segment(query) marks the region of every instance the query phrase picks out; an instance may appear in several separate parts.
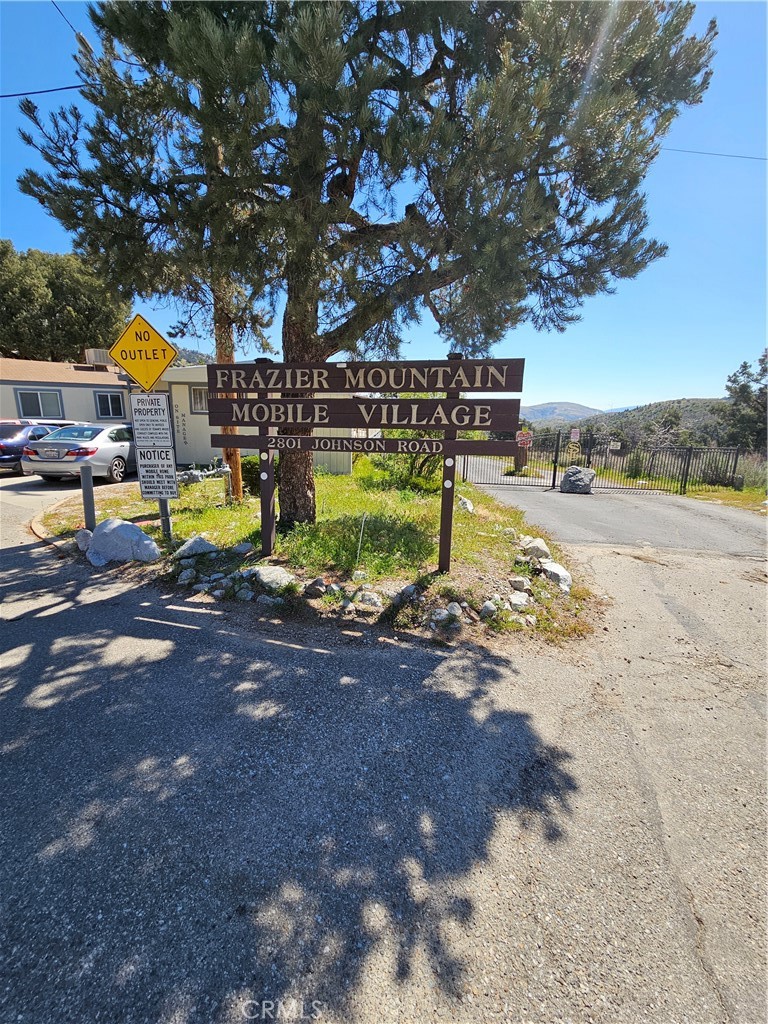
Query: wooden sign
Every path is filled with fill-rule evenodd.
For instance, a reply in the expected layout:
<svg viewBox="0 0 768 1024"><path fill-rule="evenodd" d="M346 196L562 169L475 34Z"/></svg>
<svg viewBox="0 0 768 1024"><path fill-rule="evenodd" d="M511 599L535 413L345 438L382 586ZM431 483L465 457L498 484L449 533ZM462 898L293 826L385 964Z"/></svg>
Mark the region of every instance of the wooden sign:
<svg viewBox="0 0 768 1024"><path fill-rule="evenodd" d="M322 399L285 399L209 398L209 424L214 426L340 427L377 429L398 428L434 430L488 430L513 431L518 422L520 401L496 399L366 399L351 397Z"/></svg>
<svg viewBox="0 0 768 1024"><path fill-rule="evenodd" d="M282 452L292 451L335 452L358 454L420 454L453 455L458 457L464 455L495 455L513 457L521 446L512 441L464 440L442 440L425 438L342 437L318 436L289 436L281 435L269 436L212 434L210 440L213 448L233 447L250 450Z"/></svg>
<svg viewBox="0 0 768 1024"><path fill-rule="evenodd" d="M391 362L365 362L302 364L272 363L266 360L250 364L212 364L207 367L209 394L310 393L314 394L373 393L380 394L457 391L462 393L479 392L496 392L519 393L522 389L524 359L508 360L462 360Z"/></svg>
<svg viewBox="0 0 768 1024"><path fill-rule="evenodd" d="M248 364L213 364L208 366L208 413L210 426L251 428L258 434L212 434L213 447L254 449L260 452L260 493L262 521L262 556L271 555L275 539L274 454L293 451L435 454L443 457L438 571L448 572L450 565L456 462L460 454L513 455L519 450L516 441L457 440L460 430L515 432L519 423L520 399L466 398L466 393L516 393L522 390L524 360L466 360L454 353L445 361L371 362L287 364L261 360ZM327 437L313 432L325 428L354 428L377 432L395 429L442 431L444 438ZM445 398L393 397L386 396L441 392Z"/></svg>

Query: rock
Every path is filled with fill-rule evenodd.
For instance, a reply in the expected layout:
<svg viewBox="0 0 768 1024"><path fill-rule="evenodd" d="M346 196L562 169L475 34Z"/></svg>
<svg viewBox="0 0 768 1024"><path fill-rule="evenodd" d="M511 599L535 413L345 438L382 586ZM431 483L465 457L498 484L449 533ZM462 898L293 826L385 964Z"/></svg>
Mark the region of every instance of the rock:
<svg viewBox="0 0 768 1024"><path fill-rule="evenodd" d="M502 606L502 610L510 612L512 611L512 606L508 603L510 602L505 602Z"/></svg>
<svg viewBox="0 0 768 1024"><path fill-rule="evenodd" d="M254 545L250 541L245 541L233 546L231 550L236 555L241 556L245 556L251 553L254 549Z"/></svg>
<svg viewBox="0 0 768 1024"><path fill-rule="evenodd" d="M328 588L326 587L325 582L322 578L317 578L309 583L304 590L304 596L309 599L313 599L322 597L327 592Z"/></svg>
<svg viewBox="0 0 768 1024"><path fill-rule="evenodd" d="M191 568L187 568L182 571L177 578L177 582L182 585L191 584L196 578L196 574L195 570Z"/></svg>
<svg viewBox="0 0 768 1024"><path fill-rule="evenodd" d="M352 576L352 580L356 582L364 580L368 578L367 572L360 570L356 570Z"/></svg>
<svg viewBox="0 0 768 1024"><path fill-rule="evenodd" d="M333 595L337 595L341 593L342 589L339 585L335 583L330 583L326 588L326 592Z"/></svg>
<svg viewBox="0 0 768 1024"><path fill-rule="evenodd" d="M489 600L482 605L480 612L480 617L483 619L493 618L497 613L497 606L493 601Z"/></svg>
<svg viewBox="0 0 768 1024"><path fill-rule="evenodd" d="M207 592L209 588L209 584L205 582L199 582L192 587L193 591L202 592Z"/></svg>
<svg viewBox="0 0 768 1024"><path fill-rule="evenodd" d="M510 586L516 591L521 591L532 595L532 588L530 579L525 576L518 575L511 578L510 581Z"/></svg>
<svg viewBox="0 0 768 1024"><path fill-rule="evenodd" d="M492 602L498 606L502 603L502 598L498 593L494 593L490 599Z"/></svg>
<svg viewBox="0 0 768 1024"><path fill-rule="evenodd" d="M215 598L220 599L224 598L225 594L224 590L213 590L211 595Z"/></svg>
<svg viewBox="0 0 768 1024"><path fill-rule="evenodd" d="M345 597L341 604L342 609L346 609L350 607L353 603L349 597Z"/></svg>
<svg viewBox="0 0 768 1024"><path fill-rule="evenodd" d="M284 601L278 597L273 597L266 595L260 595L255 600L255 606L261 611L265 613L275 611L284 605Z"/></svg>
<svg viewBox="0 0 768 1024"><path fill-rule="evenodd" d="M174 552L172 558L179 559L205 554L216 555L219 549L214 545L201 536L194 536L185 542Z"/></svg>
<svg viewBox="0 0 768 1024"><path fill-rule="evenodd" d="M458 501L459 508L463 511L471 514L474 513L474 505L468 498L461 496Z"/></svg>
<svg viewBox="0 0 768 1024"><path fill-rule="evenodd" d="M502 528L502 534L513 539L517 539L517 531L513 528Z"/></svg>
<svg viewBox="0 0 768 1024"><path fill-rule="evenodd" d="M357 595L356 600L358 604L364 605L379 609L383 608L383 602L380 596L376 593L372 591L363 591Z"/></svg>
<svg viewBox="0 0 768 1024"><path fill-rule="evenodd" d="M79 529L75 535L75 543L81 552L86 552L90 545L92 537L93 536L91 531L86 529Z"/></svg>
<svg viewBox="0 0 768 1024"><path fill-rule="evenodd" d="M537 622L536 615L529 614L524 617L524 621L526 625L531 626L535 626Z"/></svg>
<svg viewBox="0 0 768 1024"><path fill-rule="evenodd" d="M563 475L560 485L560 492L567 493L588 494L592 493L592 483L595 478L596 474L594 470L587 468L575 466L570 466Z"/></svg>
<svg viewBox="0 0 768 1024"><path fill-rule="evenodd" d="M551 560L542 560L541 567L546 577L556 583L561 591L566 594L570 593L572 582L572 577L568 570L559 564Z"/></svg>
<svg viewBox="0 0 768 1024"><path fill-rule="evenodd" d="M524 543L522 537L520 542L523 551L526 556L541 559L551 559L551 555L548 547L542 538L530 538L526 537Z"/></svg>
<svg viewBox="0 0 768 1024"><path fill-rule="evenodd" d="M433 623L440 624L446 623L451 620L452 617L450 612L446 609L440 608L435 608L431 614L431 620Z"/></svg>
<svg viewBox="0 0 768 1024"><path fill-rule="evenodd" d="M196 558L186 558L180 559L178 563L181 569L196 568Z"/></svg>
<svg viewBox="0 0 768 1024"><path fill-rule="evenodd" d="M463 612L463 608L459 603L454 601L449 603L446 609L449 615L456 619L461 619Z"/></svg>
<svg viewBox="0 0 768 1024"><path fill-rule="evenodd" d="M509 595L508 601L512 610L518 611L527 607L530 602L528 594L521 591L515 591Z"/></svg>
<svg viewBox="0 0 768 1024"><path fill-rule="evenodd" d="M278 591L296 582L296 578L281 566L257 566L241 571L240 576L249 580L254 579L265 589L272 592Z"/></svg>
<svg viewBox="0 0 768 1024"><path fill-rule="evenodd" d="M226 578L224 573L215 573L211 574L209 578L211 582L213 582L224 579Z"/></svg>
<svg viewBox="0 0 768 1024"><path fill-rule="evenodd" d="M132 561L153 562L162 556L157 544L135 524L116 518L110 518L99 523L93 533L87 552L88 559L94 566L102 566L111 561L124 562Z"/></svg>
<svg viewBox="0 0 768 1024"><path fill-rule="evenodd" d="M418 587L414 584L405 586L400 592L401 598L406 601L416 599L418 596Z"/></svg>
<svg viewBox="0 0 768 1024"><path fill-rule="evenodd" d="M248 588L241 588L236 594L237 600L242 601L249 601L253 600L254 596L253 592Z"/></svg>

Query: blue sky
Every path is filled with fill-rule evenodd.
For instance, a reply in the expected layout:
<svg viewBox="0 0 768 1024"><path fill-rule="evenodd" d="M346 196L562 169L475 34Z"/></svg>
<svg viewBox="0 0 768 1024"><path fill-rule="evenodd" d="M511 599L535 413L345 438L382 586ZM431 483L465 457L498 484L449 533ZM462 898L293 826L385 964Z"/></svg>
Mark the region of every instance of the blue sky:
<svg viewBox="0 0 768 1024"><path fill-rule="evenodd" d="M669 255L632 281L620 282L616 294L586 300L581 321L562 334L539 333L525 326L509 333L493 354L526 358L524 404L570 400L603 409L681 397L712 397L722 394L726 376L743 360L755 361L766 339L766 162L672 152L683 149L766 157L766 5L761 2L708 2L697 5L693 28L702 31L711 17L718 19L719 33L712 83L701 105L683 111L646 183L652 234L669 245ZM0 92L6 93L74 84L74 35L51 2L0 2ZM21 143L17 133L22 121L17 100L0 100L0 236L11 239L17 248L69 252L69 237L33 200L18 193L15 179L26 166L35 165L36 154ZM403 352L405 359L443 356L445 348L426 320ZM58 1L73 26L93 38L84 3ZM173 312L159 305L139 304L135 307L161 331L174 321ZM77 98L77 93L35 98L43 111Z"/></svg>

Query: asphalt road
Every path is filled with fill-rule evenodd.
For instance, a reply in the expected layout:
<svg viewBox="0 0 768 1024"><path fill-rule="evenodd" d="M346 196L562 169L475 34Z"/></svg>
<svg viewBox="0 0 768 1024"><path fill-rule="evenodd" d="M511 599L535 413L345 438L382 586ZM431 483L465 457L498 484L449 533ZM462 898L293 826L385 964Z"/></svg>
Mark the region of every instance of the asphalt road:
<svg viewBox="0 0 768 1024"><path fill-rule="evenodd" d="M763 557L766 550L766 518L749 511L669 494L598 489L590 495L565 494L557 490L517 485L482 485L482 489L503 503L519 507L535 522L565 543L645 546L673 550L698 550Z"/></svg>
<svg viewBox="0 0 768 1024"><path fill-rule="evenodd" d="M0 1021L72 1024L232 1024L250 1019L398 1022L633 1024L759 1024L765 1009L765 831L764 562L751 555L599 544L571 547L585 576L610 599L597 635L562 651L515 642L504 656L470 648L447 651L386 637L363 625L317 631L256 621L252 607L227 607L144 586L122 568L99 572L34 540L19 527L5 526L0 557L0 773L7 806L0 822ZM13 491L15 503L37 498Z"/></svg>
<svg viewBox="0 0 768 1024"><path fill-rule="evenodd" d="M0 545L5 549L28 542L28 534L23 525L51 504L80 491L79 480L74 482L65 480L54 483L46 482L37 476L24 476L2 472L0 476Z"/></svg>

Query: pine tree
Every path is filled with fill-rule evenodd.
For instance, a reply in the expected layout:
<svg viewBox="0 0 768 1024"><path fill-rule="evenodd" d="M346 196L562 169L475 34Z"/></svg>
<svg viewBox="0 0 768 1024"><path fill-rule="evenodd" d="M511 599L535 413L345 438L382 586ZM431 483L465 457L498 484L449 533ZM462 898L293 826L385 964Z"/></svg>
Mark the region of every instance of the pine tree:
<svg viewBox="0 0 768 1024"><path fill-rule="evenodd" d="M728 376L726 386L727 402L713 407L713 411L723 428L722 442L766 455L768 421L768 350L764 350L753 367L745 360L734 373Z"/></svg>
<svg viewBox="0 0 768 1024"><path fill-rule="evenodd" d="M483 355L515 325L529 319L537 328L562 330L576 319L584 297L611 290L616 280L633 277L665 252L664 246L648 236L642 182L680 106L699 102L709 80L714 23L701 38L687 35L692 3L495 2L182 2L99 5L93 17L104 53L97 57L82 45L78 56L84 96L96 110L88 120L74 107L58 112L46 127L31 102L23 103L36 128L27 138L52 166L48 175L27 171L20 184L76 235L76 243L139 293L202 291L213 300L218 359L229 350L228 327L261 296L273 310L282 299L282 350L287 361L317 361L343 351L361 357L397 355L410 326L430 313L447 343L468 355ZM280 506L282 526L315 519L311 453L285 454L281 465Z"/></svg>

